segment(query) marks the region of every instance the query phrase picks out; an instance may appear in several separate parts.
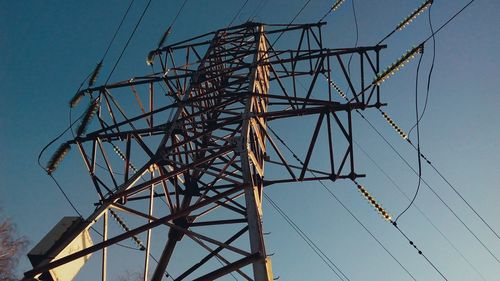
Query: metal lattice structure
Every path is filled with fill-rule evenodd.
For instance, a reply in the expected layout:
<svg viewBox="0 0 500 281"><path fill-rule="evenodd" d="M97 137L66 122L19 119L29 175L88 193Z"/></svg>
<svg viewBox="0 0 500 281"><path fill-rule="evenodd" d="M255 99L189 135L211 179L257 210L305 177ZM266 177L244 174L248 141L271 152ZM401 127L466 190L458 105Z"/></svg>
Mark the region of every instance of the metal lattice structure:
<svg viewBox="0 0 500 281"><path fill-rule="evenodd" d="M143 280L162 280L168 271L172 280L212 280L231 273L246 280L273 280L270 258L266 254L262 221L263 188L276 184L321 180L354 179L363 175L355 173L351 111L382 106L379 87L371 82L379 70L379 53L383 46L335 49L324 48L321 30L324 23L288 25L267 25L249 22L245 24L212 32L152 51L148 58L158 70L150 74L81 91L77 96L90 98L91 104L77 137L67 143L79 150L99 198L95 211L54 246L46 259L25 274L29 279L92 253L102 252L102 280L106 279L108 248L132 238L143 251ZM286 152L270 128L284 131L283 127L301 123L300 119L306 119L314 125L300 130L297 143L302 144L303 161L292 165L299 156ZM93 245L57 259L53 258L81 233L102 223L102 237ZM194 243L200 251L184 263L185 268L170 269L169 265L184 248L186 240ZM112 234L109 229L108 214L119 220L123 230ZM275 43L279 39L294 48L280 50ZM159 259L154 264L149 257L159 246ZM346 62L351 55L356 71L349 72ZM349 89L350 94L343 93L340 88ZM347 101L335 92L336 87ZM313 167L319 160L321 168ZM97 116L90 122L94 110Z"/></svg>

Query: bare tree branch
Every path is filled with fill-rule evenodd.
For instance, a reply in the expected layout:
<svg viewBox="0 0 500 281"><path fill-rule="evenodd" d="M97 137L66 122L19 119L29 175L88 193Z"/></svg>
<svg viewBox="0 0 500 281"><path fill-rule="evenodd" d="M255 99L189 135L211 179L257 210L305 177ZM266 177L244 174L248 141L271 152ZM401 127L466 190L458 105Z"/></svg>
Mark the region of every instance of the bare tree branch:
<svg viewBox="0 0 500 281"><path fill-rule="evenodd" d="M18 263L18 259L27 246L28 242L26 238L22 236L16 238L16 233L14 224L8 219L0 217L0 280L5 281L11 281L18 280L15 274L15 269Z"/></svg>

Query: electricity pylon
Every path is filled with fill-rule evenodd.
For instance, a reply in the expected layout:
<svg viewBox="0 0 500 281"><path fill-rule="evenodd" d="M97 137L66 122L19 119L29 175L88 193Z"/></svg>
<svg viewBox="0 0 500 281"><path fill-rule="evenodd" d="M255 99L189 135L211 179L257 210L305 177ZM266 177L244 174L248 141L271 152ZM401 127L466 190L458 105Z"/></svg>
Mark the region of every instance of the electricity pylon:
<svg viewBox="0 0 500 281"><path fill-rule="evenodd" d="M90 105L82 118L76 138L67 142L56 154L48 170L52 172L69 146L78 148L99 198L95 211L87 218L68 230L35 266L25 274L26 278L48 275L59 266L70 264L91 254L101 253L102 280L106 280L108 266L113 266L113 261L107 258L107 248L133 239L143 251L141 266L144 280L160 280L166 276L174 280L211 280L230 274L248 280L273 280L271 262L265 248L262 219L263 189L271 185L320 180L354 179L363 175L355 173L351 111L382 106L379 87L372 82L379 69L379 53L385 46L332 49L324 48L321 30L324 23L280 25L271 25L249 22L242 25L222 29L154 50L148 55L148 63L152 65L152 73L123 81L82 90L71 100L74 107L81 98L90 98ZM64 248L91 228L100 233L92 245L85 245L70 253L61 255ZM113 232L107 216L112 215L123 229ZM277 48L278 40L293 48ZM275 134L278 130L289 136L281 138ZM293 147L296 152L286 151L285 147ZM346 63L352 59L353 71ZM152 262L152 256L160 257Z"/></svg>

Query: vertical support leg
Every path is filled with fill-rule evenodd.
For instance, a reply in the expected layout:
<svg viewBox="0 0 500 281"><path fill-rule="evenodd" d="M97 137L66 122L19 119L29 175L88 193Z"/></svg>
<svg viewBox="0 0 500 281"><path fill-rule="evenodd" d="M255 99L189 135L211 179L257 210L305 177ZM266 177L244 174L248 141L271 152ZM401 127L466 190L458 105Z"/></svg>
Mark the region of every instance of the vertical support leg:
<svg viewBox="0 0 500 281"><path fill-rule="evenodd" d="M101 279L102 281L106 281L107 279L107 247L104 247L102 250L102 264ZM103 241L105 241L107 240L108 232L108 211L106 210L103 216Z"/></svg>
<svg viewBox="0 0 500 281"><path fill-rule="evenodd" d="M151 229L148 229L147 233L146 248L145 253L144 272L143 277L143 281L147 281L148 279L149 260L150 252L151 231ZM148 214L151 218L153 213L154 193L154 185L152 185L150 191L150 198ZM154 176L154 169L151 173L151 178L155 177ZM148 220L149 224L152 220Z"/></svg>
<svg viewBox="0 0 500 281"><path fill-rule="evenodd" d="M269 281L273 279L270 261L266 256L266 254L263 236L261 214L262 214L261 207L261 202L259 196L262 186L254 185L245 188L245 195L247 214L248 225L249 229L250 247L253 254L260 254L260 259L253 263L254 280L259 281ZM248 166L248 162L245 161L246 165L243 166ZM246 156L241 158L247 158Z"/></svg>
<svg viewBox="0 0 500 281"><path fill-rule="evenodd" d="M263 157L266 151L264 133L259 129L253 125L250 115L253 112L263 112L267 111L267 99L262 97L249 97L246 102L245 115L245 119L243 123L240 142L238 148L242 162L242 172L245 185L245 199L249 232L251 254L257 255L257 260L253 262L254 280L261 281L269 281L273 279L270 259L267 258L265 248L262 225L262 196L263 188L264 164ZM267 59L267 47L265 37L263 31L263 26L259 26L256 36L257 48L257 53L254 60L257 65L252 71L249 91L263 94L267 94L269 86L269 71L264 63ZM264 125L263 130L265 130L265 120L260 120Z"/></svg>
<svg viewBox="0 0 500 281"><path fill-rule="evenodd" d="M169 238L162 253L162 255L155 270L151 279L151 281L161 281L165 273L166 269L167 266L173 253L175 246L177 242L177 239L175 239Z"/></svg>

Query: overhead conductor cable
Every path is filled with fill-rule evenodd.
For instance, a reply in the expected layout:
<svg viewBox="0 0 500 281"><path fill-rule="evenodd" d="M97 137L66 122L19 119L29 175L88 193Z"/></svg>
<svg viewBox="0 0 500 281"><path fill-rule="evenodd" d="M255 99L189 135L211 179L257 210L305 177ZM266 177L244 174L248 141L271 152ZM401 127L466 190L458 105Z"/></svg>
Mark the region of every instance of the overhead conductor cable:
<svg viewBox="0 0 500 281"><path fill-rule="evenodd" d="M152 65L154 61L154 57L160 48L164 45L172 31L174 25L182 11L188 0L184 0L181 6L178 10L177 13L170 24L165 31L159 41L156 49L149 52L146 60L146 64L148 65Z"/></svg>
<svg viewBox="0 0 500 281"><path fill-rule="evenodd" d="M397 30L401 30L405 28L407 26L416 18L421 14L433 4L433 0L427 0L427 1L423 3L420 7L414 10L409 16L399 23L397 27L396 28Z"/></svg>
<svg viewBox="0 0 500 281"><path fill-rule="evenodd" d="M332 5L328 11L319 21L320 22L324 20L330 13L335 11L342 5L345 0L336 0Z"/></svg>
<svg viewBox="0 0 500 281"><path fill-rule="evenodd" d="M361 185L355 180L353 180L357 187L360 192L365 198L375 209L382 217L385 220L391 223L409 243L417 252L420 255L429 263L444 280L449 280L445 276L437 267L423 252L398 226L397 222L392 220L391 216L389 214L381 205L381 204L376 201L374 197L369 194L365 187Z"/></svg>
<svg viewBox="0 0 500 281"><path fill-rule="evenodd" d="M112 38L109 43L101 59L94 69L84 81L88 81L88 86L91 87L94 85L102 69L104 60L106 57L111 47L127 16L134 1L135 0L131 0L117 28L114 33ZM83 83L82 84L70 101L70 109L76 106L84 95L84 92L80 91L81 87Z"/></svg>
<svg viewBox="0 0 500 281"><path fill-rule="evenodd" d="M379 86L386 80L396 73L399 70L412 60L418 54L424 53L423 52L424 48L424 44L423 43L419 45L406 52L402 57L385 69L382 73L378 74L372 84Z"/></svg>
<svg viewBox="0 0 500 281"><path fill-rule="evenodd" d="M379 245L412 279L416 281L416 279L408 270L382 243L358 218L345 204L343 204L341 200L329 189L327 187L323 182L324 181L319 180L319 182L323 187L328 194L347 212ZM285 147L302 166L304 163L294 152L278 134L268 124L267 127L271 132ZM307 169L313 176L316 176L315 172ZM389 212L384 212L387 214Z"/></svg>
<svg viewBox="0 0 500 281"><path fill-rule="evenodd" d="M416 9L407 17L402 21L387 35L376 44L379 45L397 31L399 31L403 29L407 26L416 18L427 9L430 8L433 3L433 0L427 0L420 6Z"/></svg>

